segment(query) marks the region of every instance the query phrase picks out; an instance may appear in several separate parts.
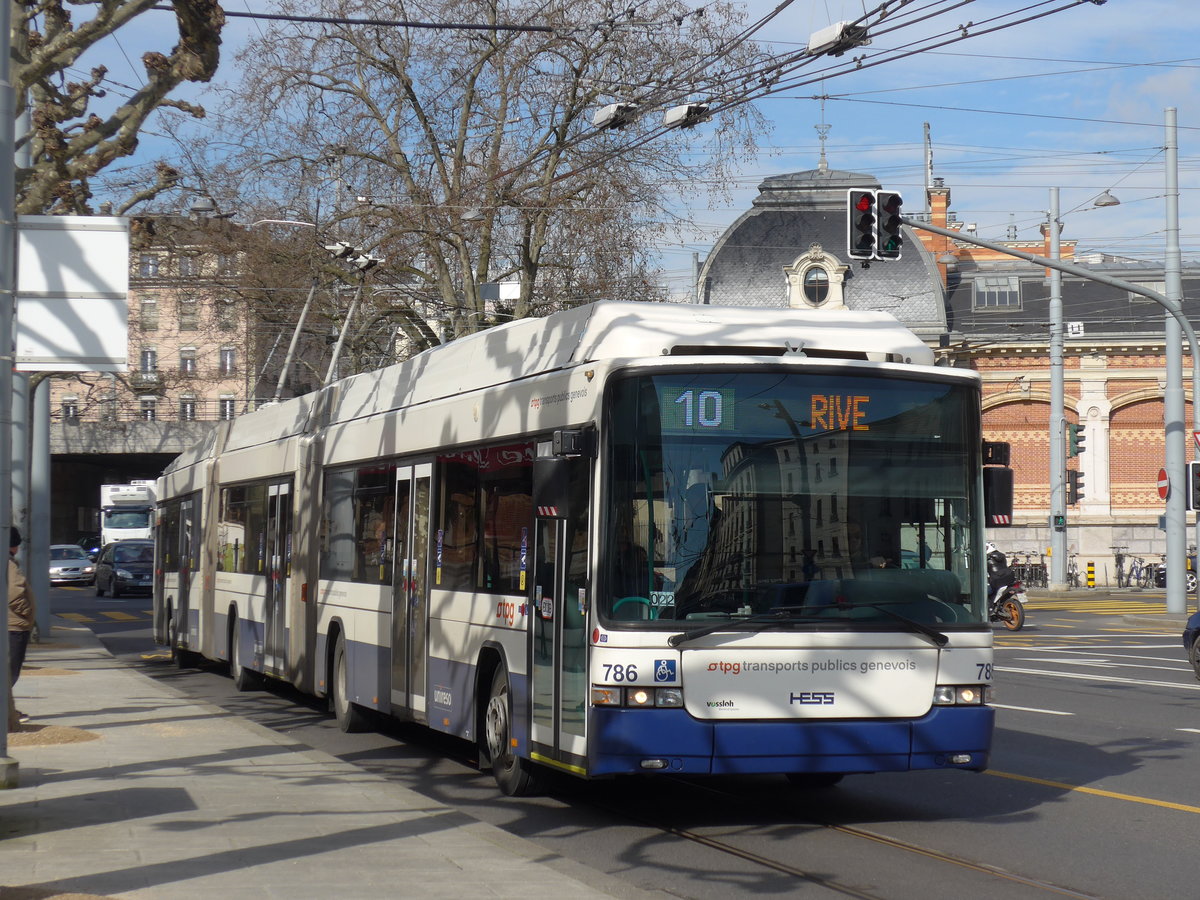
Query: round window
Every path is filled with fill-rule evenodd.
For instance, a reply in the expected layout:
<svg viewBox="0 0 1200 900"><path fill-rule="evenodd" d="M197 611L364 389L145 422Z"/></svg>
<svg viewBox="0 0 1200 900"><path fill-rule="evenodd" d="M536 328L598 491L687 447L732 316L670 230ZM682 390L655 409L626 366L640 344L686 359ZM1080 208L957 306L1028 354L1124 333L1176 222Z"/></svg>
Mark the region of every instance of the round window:
<svg viewBox="0 0 1200 900"><path fill-rule="evenodd" d="M821 305L829 296L829 275L824 268L814 266L805 272L803 278L803 289L806 300L814 305Z"/></svg>

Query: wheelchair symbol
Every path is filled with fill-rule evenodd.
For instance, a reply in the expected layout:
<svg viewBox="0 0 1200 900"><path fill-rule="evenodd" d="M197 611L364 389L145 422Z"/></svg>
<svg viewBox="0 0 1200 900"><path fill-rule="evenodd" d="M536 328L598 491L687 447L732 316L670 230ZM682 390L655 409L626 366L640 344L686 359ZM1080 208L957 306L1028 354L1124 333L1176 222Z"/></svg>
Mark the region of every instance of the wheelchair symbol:
<svg viewBox="0 0 1200 900"><path fill-rule="evenodd" d="M655 660L654 679L657 683L667 682L674 682L676 679L676 660Z"/></svg>

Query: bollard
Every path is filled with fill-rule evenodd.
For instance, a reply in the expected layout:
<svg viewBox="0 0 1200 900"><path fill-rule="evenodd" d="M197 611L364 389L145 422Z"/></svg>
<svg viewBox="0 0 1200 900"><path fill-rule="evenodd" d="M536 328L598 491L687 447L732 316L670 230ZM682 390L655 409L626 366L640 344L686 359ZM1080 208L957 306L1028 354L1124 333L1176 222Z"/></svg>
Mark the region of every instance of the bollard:
<svg viewBox="0 0 1200 900"><path fill-rule="evenodd" d="M1095 588L1095 562L1090 560L1087 563L1087 586L1090 590Z"/></svg>

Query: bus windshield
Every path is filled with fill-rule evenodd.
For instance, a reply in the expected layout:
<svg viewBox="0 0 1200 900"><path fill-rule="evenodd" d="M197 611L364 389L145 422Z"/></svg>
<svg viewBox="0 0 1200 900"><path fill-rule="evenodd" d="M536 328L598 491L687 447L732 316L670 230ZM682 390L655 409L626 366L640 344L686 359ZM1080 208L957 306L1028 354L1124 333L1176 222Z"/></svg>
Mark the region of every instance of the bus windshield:
<svg viewBox="0 0 1200 900"><path fill-rule="evenodd" d="M602 615L610 622L650 627L763 615L839 627L892 625L907 620L925 625L975 625L987 621L982 581L969 562L982 556L982 512L978 495L980 434L978 392L969 385L842 370L739 372L727 369L622 377L611 382L604 570L598 598Z"/></svg>

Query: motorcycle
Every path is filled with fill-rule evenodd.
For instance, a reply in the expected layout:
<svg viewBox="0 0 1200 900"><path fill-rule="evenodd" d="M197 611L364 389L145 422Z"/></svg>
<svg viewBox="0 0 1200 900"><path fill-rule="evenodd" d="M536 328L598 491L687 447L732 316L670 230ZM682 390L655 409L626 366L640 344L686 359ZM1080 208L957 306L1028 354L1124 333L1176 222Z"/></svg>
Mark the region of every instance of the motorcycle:
<svg viewBox="0 0 1200 900"><path fill-rule="evenodd" d="M988 591L989 595L988 614L989 622L1001 622L1008 630L1015 631L1020 630L1025 622L1025 590L1023 584L1015 578L1004 554L989 542L987 550Z"/></svg>

